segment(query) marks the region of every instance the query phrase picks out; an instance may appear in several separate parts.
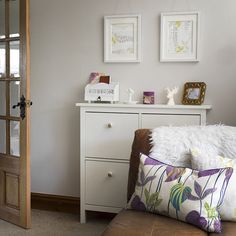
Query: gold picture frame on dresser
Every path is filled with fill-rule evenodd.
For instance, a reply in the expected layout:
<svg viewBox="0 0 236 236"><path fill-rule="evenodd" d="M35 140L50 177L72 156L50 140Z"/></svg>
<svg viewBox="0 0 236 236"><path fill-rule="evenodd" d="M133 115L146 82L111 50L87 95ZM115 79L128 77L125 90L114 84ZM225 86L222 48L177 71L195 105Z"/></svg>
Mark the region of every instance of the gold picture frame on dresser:
<svg viewBox="0 0 236 236"><path fill-rule="evenodd" d="M184 86L184 93L183 95L182 104L187 105L201 105L204 101L206 89L206 84L203 82L186 82Z"/></svg>

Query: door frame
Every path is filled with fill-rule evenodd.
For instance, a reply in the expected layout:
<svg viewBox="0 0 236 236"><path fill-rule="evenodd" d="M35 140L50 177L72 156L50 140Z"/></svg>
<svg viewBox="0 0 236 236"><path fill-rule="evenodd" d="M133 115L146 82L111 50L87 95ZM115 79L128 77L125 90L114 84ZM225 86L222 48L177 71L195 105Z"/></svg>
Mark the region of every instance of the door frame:
<svg viewBox="0 0 236 236"><path fill-rule="evenodd" d="M20 151L21 149L20 158L20 189L21 187L20 196L20 212L21 216L20 217L21 221L20 223L22 227L27 228L31 228L31 203L30 170L30 110L28 106L26 107L25 119L20 121L20 130L22 131L20 134ZM21 94L25 94L26 101L30 101L30 11L30 0L20 0L20 62L20 74L22 83L21 84Z"/></svg>
<svg viewBox="0 0 236 236"><path fill-rule="evenodd" d="M11 38L9 34L10 24L10 0L4 0L5 18L5 38L0 39L0 42L5 43L5 47L6 53L5 57L6 61L6 65L5 78L0 78L6 85L6 113L1 119L6 121L6 153L1 153L0 164L0 218L25 228L31 228L31 199L30 176L30 102L30 30L30 22L29 18L30 12L30 0L19 0L19 5L17 10L19 11L19 36L14 36ZM25 107L25 115L24 119L19 117L11 116L11 98L10 85L14 80L10 73L10 41L20 41L19 52L20 57L19 60L19 78L16 78L16 81L20 81L20 94L24 96L26 100ZM19 147L20 145L20 159L11 154L11 137L10 122L15 121L20 122L20 132L19 136L20 140ZM19 103L16 107L19 109Z"/></svg>

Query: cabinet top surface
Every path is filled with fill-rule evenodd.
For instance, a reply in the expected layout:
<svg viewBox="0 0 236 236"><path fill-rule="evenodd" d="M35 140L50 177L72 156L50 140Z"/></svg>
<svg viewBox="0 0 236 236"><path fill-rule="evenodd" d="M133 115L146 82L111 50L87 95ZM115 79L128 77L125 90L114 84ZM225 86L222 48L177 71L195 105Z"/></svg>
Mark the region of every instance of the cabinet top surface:
<svg viewBox="0 0 236 236"><path fill-rule="evenodd" d="M152 105L148 104L130 104L118 103L114 104L106 103L76 103L75 105L78 107L95 107L114 108L134 108L149 109L147 108L154 109L201 109L208 110L212 108L211 105L175 105L157 104Z"/></svg>

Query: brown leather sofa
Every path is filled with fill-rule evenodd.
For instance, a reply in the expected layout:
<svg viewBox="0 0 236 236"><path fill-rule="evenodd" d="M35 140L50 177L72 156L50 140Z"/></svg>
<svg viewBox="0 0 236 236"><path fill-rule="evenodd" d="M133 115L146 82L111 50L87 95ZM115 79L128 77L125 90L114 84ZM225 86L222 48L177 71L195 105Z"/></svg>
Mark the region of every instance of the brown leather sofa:
<svg viewBox="0 0 236 236"><path fill-rule="evenodd" d="M189 224L182 222L163 216L155 215L150 213L142 212L131 210L123 210L114 218L108 226L102 236L205 236L209 235L214 236L214 235L225 236L236 236L236 223L230 222L223 222L223 230L222 234L208 233L198 228ZM128 185L128 202L131 197L134 191L137 178L138 174L139 158L139 153L149 154L151 146L149 139L150 130L146 129L140 129L135 132L134 143L133 141L130 163Z"/></svg>

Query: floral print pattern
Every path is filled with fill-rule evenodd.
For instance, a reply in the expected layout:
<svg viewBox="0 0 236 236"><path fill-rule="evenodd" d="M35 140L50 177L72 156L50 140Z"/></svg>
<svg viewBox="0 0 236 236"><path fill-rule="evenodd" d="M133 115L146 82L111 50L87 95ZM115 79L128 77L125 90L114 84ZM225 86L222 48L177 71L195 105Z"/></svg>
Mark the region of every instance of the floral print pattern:
<svg viewBox="0 0 236 236"><path fill-rule="evenodd" d="M222 220L227 221L232 221L236 222L236 201L235 192L236 172L232 170L236 168L236 160L234 160L224 157L216 155L217 156L211 156L206 153L202 152L200 149L194 148L195 149L191 149L191 163L193 168L199 170L199 173L203 173L204 175L204 169L215 168L219 168L217 169L228 167L232 167L233 169L228 169L225 173L225 183L224 181L225 189L227 186L227 190L224 197L225 198L221 197L220 202L219 202L221 206L220 205L219 211Z"/></svg>
<svg viewBox="0 0 236 236"><path fill-rule="evenodd" d="M168 216L194 225L208 232L221 232L221 225L220 216L218 210L219 206L223 203L225 192L230 178L233 172L231 167L199 171L188 168L178 167L171 166L147 156L141 153L140 158L139 174L136 186L135 191L128 205L128 208L143 211L147 211Z"/></svg>

